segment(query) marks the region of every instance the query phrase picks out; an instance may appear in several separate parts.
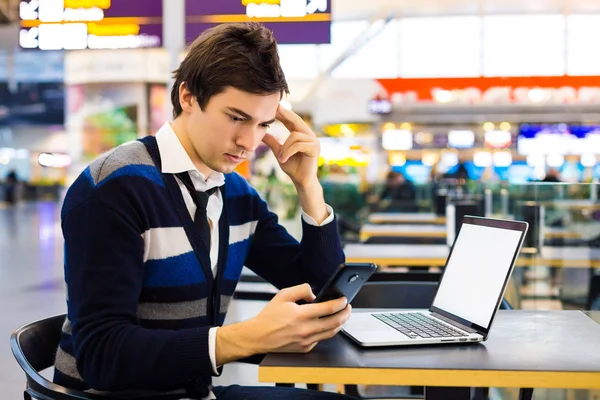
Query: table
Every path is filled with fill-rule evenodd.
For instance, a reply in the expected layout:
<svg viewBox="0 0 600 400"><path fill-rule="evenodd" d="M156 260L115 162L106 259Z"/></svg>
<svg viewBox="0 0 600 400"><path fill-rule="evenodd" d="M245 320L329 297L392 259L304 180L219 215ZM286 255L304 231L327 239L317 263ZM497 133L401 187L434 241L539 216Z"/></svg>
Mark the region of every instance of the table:
<svg viewBox="0 0 600 400"><path fill-rule="evenodd" d="M361 227L360 236L360 240L364 241L371 237L375 236L398 237L427 237L446 238L446 227L438 225L420 225L400 224L386 225L366 224Z"/></svg>
<svg viewBox="0 0 600 400"><path fill-rule="evenodd" d="M555 239L580 239L583 237L580 233L564 228L544 227L544 237L548 239L554 238Z"/></svg>
<svg viewBox="0 0 600 400"><path fill-rule="evenodd" d="M400 266L408 266L437 267L444 266L450 249L444 245L412 245L390 244L369 244L355 243L344 246L344 251L347 262L371 262L383 266L391 265ZM600 249L568 246L560 247L552 247L546 246L542 248L541 255L522 254L517 260L516 266L523 267L533 267L537 266L571 268L600 268Z"/></svg>
<svg viewBox="0 0 600 400"><path fill-rule="evenodd" d="M379 224L391 223L400 224L418 224L441 225L445 225L446 221L446 217L437 215L432 213L371 213L368 218L370 223Z"/></svg>
<svg viewBox="0 0 600 400"><path fill-rule="evenodd" d="M563 208L567 208L581 210L600 210L600 204L597 202L589 200L554 200L552 201L544 201L538 202L546 207Z"/></svg>
<svg viewBox="0 0 600 400"><path fill-rule="evenodd" d="M361 227L360 236L360 241L365 241L371 237L377 236L386 237L426 237L447 238L447 230L445 226L435 225L399 224L366 224ZM544 230L544 236L548 239L581 239L581 234L564 228L545 227Z"/></svg>
<svg viewBox="0 0 600 400"><path fill-rule="evenodd" d="M465 387L555 388L572 389L600 389L600 325L580 311L499 311L487 341L481 344L447 345L369 349L359 347L342 334L321 343L309 354L268 354L259 367L259 382L300 383L325 383L383 385L426 386L426 400L467 398Z"/></svg>

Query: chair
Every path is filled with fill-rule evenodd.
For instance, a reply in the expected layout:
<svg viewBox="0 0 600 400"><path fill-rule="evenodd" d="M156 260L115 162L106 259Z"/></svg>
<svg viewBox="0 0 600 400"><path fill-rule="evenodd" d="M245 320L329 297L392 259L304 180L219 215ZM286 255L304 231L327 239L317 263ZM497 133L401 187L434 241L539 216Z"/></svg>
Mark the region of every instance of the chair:
<svg viewBox="0 0 600 400"><path fill-rule="evenodd" d="M24 400L38 399L43 400L66 400L79 399L100 400L114 398L66 388L51 382L42 376L40 372L54 365L55 354L60 340L62 327L66 314L61 314L25 325L12 333L10 341L13 354L26 375L26 387L24 393ZM186 394L182 391L166 393L145 394L137 398L156 400L173 400L180 399Z"/></svg>
<svg viewBox="0 0 600 400"><path fill-rule="evenodd" d="M351 303L353 308L396 309L429 308L434 299L438 284L439 276L430 278L425 274L396 274L376 273L360 290ZM358 398L367 399L361 396L356 385L344 385L345 393ZM419 387L411 387L411 395L403 395L403 398L423 398L423 389ZM475 400L488 400L488 388L476 388ZM533 389L520 389L520 400L532 400ZM503 298L499 309L512 309L511 304ZM372 399L377 397L367 397Z"/></svg>
<svg viewBox="0 0 600 400"><path fill-rule="evenodd" d="M55 316L28 324L16 330L11 337L11 348L14 356L26 375L27 384L24 393L24 399L56 400L79 399L105 399L106 397L87 393L62 387L47 380L39 372L53 366L55 355L60 339L62 325L65 319L65 314Z"/></svg>

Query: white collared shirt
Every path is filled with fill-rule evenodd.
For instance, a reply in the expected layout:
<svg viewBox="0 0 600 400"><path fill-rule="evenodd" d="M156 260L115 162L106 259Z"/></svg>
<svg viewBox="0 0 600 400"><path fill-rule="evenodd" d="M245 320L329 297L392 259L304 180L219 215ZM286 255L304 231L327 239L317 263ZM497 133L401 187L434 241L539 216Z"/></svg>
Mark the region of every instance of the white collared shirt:
<svg viewBox="0 0 600 400"><path fill-rule="evenodd" d="M225 184L225 178L222 173L214 172L206 179L204 175L197 170L169 123L166 123L156 134L157 143L161 159L162 171L164 173L175 174L188 172L195 189L204 192L215 187L219 187ZM211 227L210 259L213 276L215 276L218 262L219 236L219 222L223 207L223 201L221 191L217 190L214 194L209 197L207 205L207 217L210 221ZM196 206L192 198L184 184L177 179L179 185L187 208L193 220L196 210Z"/></svg>
<svg viewBox="0 0 600 400"><path fill-rule="evenodd" d="M159 130L156 135L157 143L161 159L161 172L171 174L188 172L195 189L200 192L224 185L226 179L222 173L212 172L207 179L194 165L168 121ZM223 208L223 200L221 191L217 190L214 194L210 196L207 205L207 215L212 227L211 232L210 255L212 274L216 276L218 261L219 239L219 221ZM219 328L215 327L209 330L209 354L215 375L218 374L216 363L216 330ZM184 184L177 179L182 195L191 218L195 217L196 206L190 194ZM315 226L323 226L333 221L334 217L333 209L327 204L328 217L320 224L302 210L302 217L306 223Z"/></svg>

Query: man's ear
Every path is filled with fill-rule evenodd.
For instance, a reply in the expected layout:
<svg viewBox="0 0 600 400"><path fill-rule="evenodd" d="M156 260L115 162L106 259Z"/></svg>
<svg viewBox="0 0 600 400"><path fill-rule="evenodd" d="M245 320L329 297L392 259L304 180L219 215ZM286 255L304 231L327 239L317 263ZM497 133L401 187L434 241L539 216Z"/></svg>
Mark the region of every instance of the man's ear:
<svg viewBox="0 0 600 400"><path fill-rule="evenodd" d="M192 111L193 104L194 100L194 97L192 93L187 90L185 86L185 82L182 82L179 87L179 100L183 111L189 113Z"/></svg>

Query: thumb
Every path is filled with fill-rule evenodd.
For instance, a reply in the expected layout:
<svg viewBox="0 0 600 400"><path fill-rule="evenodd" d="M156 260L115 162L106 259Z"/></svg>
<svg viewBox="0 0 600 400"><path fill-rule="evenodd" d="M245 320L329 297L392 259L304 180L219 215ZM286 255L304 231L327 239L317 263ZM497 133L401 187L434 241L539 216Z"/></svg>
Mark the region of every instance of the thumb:
<svg viewBox="0 0 600 400"><path fill-rule="evenodd" d="M283 289L278 293L276 297L285 302L296 302L300 300L303 300L307 302L312 302L316 297L313 292L309 284L307 283Z"/></svg>
<svg viewBox="0 0 600 400"><path fill-rule="evenodd" d="M272 135L268 133L267 132L262 141L270 148L275 155L277 157L279 153L281 150L282 146L273 135Z"/></svg>

